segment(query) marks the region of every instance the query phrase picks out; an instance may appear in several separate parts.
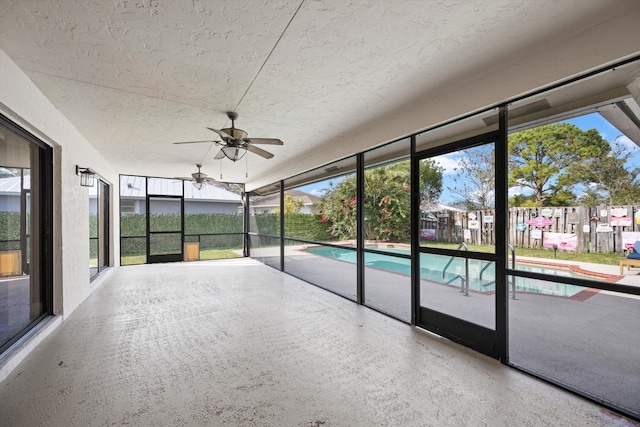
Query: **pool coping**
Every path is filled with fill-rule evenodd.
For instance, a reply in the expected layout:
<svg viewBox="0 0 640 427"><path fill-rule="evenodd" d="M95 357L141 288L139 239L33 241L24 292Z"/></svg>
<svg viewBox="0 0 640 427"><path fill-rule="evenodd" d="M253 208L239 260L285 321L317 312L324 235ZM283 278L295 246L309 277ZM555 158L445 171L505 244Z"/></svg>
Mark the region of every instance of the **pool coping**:
<svg viewBox="0 0 640 427"><path fill-rule="evenodd" d="M587 270L578 265L560 263L556 262L541 261L535 260L528 258L524 259L520 258L518 259L518 263L549 266L571 270L572 272L586 276L591 276L601 278L603 282L614 283L625 277L623 276L612 274L598 272L591 270Z"/></svg>
<svg viewBox="0 0 640 427"><path fill-rule="evenodd" d="M602 279L603 282L610 283L614 283L624 278L623 276L612 274L603 273L585 269L578 265L554 262L552 261L527 258L523 259L519 257L518 262L523 264L527 264L564 269L583 276ZM578 301L585 301L594 295L600 292L601 289L586 287L583 290L571 296L565 296L549 294L540 294L554 297L565 298ZM316 245L308 244L294 250L305 252L311 247L324 246L320 244ZM478 291L469 289L469 292L487 295L492 295L496 291ZM390 247L399 247L399 244L384 245ZM440 284L452 287L458 286L437 282ZM404 275L400 273L383 270L389 273ZM522 291L519 293L531 293L526 291ZM369 266L368 268L378 269L378 268ZM347 262L342 260L336 259L336 261ZM426 279L420 279L421 281Z"/></svg>

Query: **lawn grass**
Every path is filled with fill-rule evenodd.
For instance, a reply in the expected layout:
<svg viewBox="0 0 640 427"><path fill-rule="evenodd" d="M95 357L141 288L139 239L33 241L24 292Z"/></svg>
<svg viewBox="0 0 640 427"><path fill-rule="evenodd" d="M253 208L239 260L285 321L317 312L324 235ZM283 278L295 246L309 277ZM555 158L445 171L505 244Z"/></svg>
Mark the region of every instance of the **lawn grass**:
<svg viewBox="0 0 640 427"><path fill-rule="evenodd" d="M516 257L530 257L571 261L586 262L607 265L619 265L620 260L625 257L621 254L612 253L608 254L591 252L579 253L557 251L555 258L553 251L549 249L540 249L516 248ZM239 249L204 249L200 251L200 260L209 260L235 258L243 257L235 251ZM146 264L146 255L136 255L121 257L121 265ZM493 253L494 249L493 246L468 244L467 246L470 251L476 252ZM457 249L458 243L429 242L428 246L447 249Z"/></svg>
<svg viewBox="0 0 640 427"><path fill-rule="evenodd" d="M200 260L214 260L219 259L238 258L243 256L235 252L241 248L237 249L204 249L200 251ZM121 265L127 265L146 264L146 255L133 255L131 256L125 256L121 257Z"/></svg>
<svg viewBox="0 0 640 427"><path fill-rule="evenodd" d="M541 258L584 262L607 265L619 265L620 260L624 258L623 254L611 253L608 254L592 252L577 253L561 251L558 250L555 257L553 250L547 249L538 249L516 248L516 257L521 256Z"/></svg>
<svg viewBox="0 0 640 427"><path fill-rule="evenodd" d="M607 254L591 252L578 253L559 251L554 255L554 251L550 249L515 248L516 258L520 256L525 257L531 257L549 259L584 262L607 265L619 265L620 260L624 258L623 254L611 253ZM489 253L494 253L494 247L486 245L478 245L468 244L467 246L470 251ZM457 249L460 243L450 243L430 242L425 246L449 249Z"/></svg>
<svg viewBox="0 0 640 427"><path fill-rule="evenodd" d="M128 265L145 264L146 262L146 255L132 255L128 256L122 256L120 261L120 265Z"/></svg>
<svg viewBox="0 0 640 427"><path fill-rule="evenodd" d="M241 248L236 249L206 249L200 251L200 260L212 260L219 259L238 258L243 256L240 254L236 253L237 250L241 250Z"/></svg>

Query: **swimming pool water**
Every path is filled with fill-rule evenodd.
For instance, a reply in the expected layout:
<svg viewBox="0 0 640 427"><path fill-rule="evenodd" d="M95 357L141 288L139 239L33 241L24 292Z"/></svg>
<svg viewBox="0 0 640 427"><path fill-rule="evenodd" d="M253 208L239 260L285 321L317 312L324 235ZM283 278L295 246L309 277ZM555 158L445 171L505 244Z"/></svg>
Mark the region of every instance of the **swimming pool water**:
<svg viewBox="0 0 640 427"><path fill-rule="evenodd" d="M420 271L421 279L443 284L460 285L460 277L465 277L465 259L446 256L427 254L420 254ZM572 296L585 289L584 287L576 286L563 283L556 283L542 280L516 277L516 292L540 293L567 297ZM490 292L495 291L495 270L493 262L480 260L469 260L469 289L480 292ZM411 275L411 260L392 256L372 253L365 253L365 266L400 274ZM352 250L330 247L310 247L305 250L314 254L356 264L356 251ZM523 271L537 272L562 277L577 277L574 273L568 270L541 267L516 262L516 269ZM385 252L409 255L409 250L394 248L385 248Z"/></svg>

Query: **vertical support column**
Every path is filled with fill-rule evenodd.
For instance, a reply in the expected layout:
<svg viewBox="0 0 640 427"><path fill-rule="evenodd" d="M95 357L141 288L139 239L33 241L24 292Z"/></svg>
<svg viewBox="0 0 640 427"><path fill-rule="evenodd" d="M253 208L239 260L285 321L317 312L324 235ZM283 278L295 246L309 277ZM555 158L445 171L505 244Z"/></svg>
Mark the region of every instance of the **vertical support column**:
<svg viewBox="0 0 640 427"><path fill-rule="evenodd" d="M27 243L27 234L31 233L27 228L27 214L26 216L27 208L27 194L31 191L24 188L24 169L21 169L20 184L20 238L21 260L21 264L22 274L29 275L28 261L29 257L27 250L28 246Z"/></svg>
<svg viewBox="0 0 640 427"><path fill-rule="evenodd" d="M419 261L420 255L419 248L420 206L419 182L420 176L419 160L416 157L416 139L415 135L411 137L410 156L411 166L410 170L411 224L411 324L416 325L418 320L417 317L419 312L420 302L420 268Z"/></svg>
<svg viewBox="0 0 640 427"><path fill-rule="evenodd" d="M364 304L365 300L364 273L364 199L365 195L364 176L364 153L357 154L356 173L357 186L356 189L357 213L357 300L357 304Z"/></svg>
<svg viewBox="0 0 640 427"><path fill-rule="evenodd" d="M496 349L499 360L504 364L508 363L508 303L508 283L506 269L508 257L507 253L508 201L508 114L507 105L502 105L499 110L499 127L495 150L495 171L496 175L495 194L495 222L496 280Z"/></svg>
<svg viewBox="0 0 640 427"><path fill-rule="evenodd" d="M280 230L280 271L284 271L285 267L285 220L284 191L284 182L282 179L280 182L280 224L279 222Z"/></svg>
<svg viewBox="0 0 640 427"><path fill-rule="evenodd" d="M39 270L41 275L40 284L40 288L43 292L44 298L44 302L43 313L54 314L62 313L63 302L62 299L62 292L60 289L60 302L54 300L54 287L57 283L57 277L54 265L56 258L54 251L54 208L53 193L54 167L54 150L50 147L45 147L45 149L40 148L40 175L37 181L39 190L38 201L40 209L40 224L38 231L42 237L40 252L40 263ZM33 232L29 230L30 235L33 236ZM33 188L34 182L32 181L31 188ZM60 261L59 266L63 265ZM33 276L31 280L35 280Z"/></svg>
<svg viewBox="0 0 640 427"><path fill-rule="evenodd" d="M243 255L246 257L250 257L250 252L249 227L250 223L249 222L250 208L249 204L250 202L250 198L249 193L244 192L244 188L243 187L244 201L244 206L243 213L244 211L243 220Z"/></svg>
<svg viewBox="0 0 640 427"><path fill-rule="evenodd" d="M149 209L150 211L149 194L149 177L145 177L145 182L146 196L145 200L146 204L145 206L146 212L146 259L145 264L149 264L150 248L150 216Z"/></svg>
<svg viewBox="0 0 640 427"><path fill-rule="evenodd" d="M111 241L111 229L110 224L112 220L111 207L111 192L112 194L111 186L102 182L103 194L102 200L103 202L102 210L103 216L103 222L100 228L103 233L104 237L101 247L103 250L102 260L98 261L101 263L100 267L104 268L113 265L111 261L111 252L113 251Z"/></svg>
<svg viewBox="0 0 640 427"><path fill-rule="evenodd" d="M182 193L180 198L181 220L181 254L180 261L184 261L185 257L184 258L185 229L185 215L184 192L184 188L185 182L183 181L182 189ZM200 258L200 253L198 253L198 261ZM200 247L198 246L199 250L200 252Z"/></svg>

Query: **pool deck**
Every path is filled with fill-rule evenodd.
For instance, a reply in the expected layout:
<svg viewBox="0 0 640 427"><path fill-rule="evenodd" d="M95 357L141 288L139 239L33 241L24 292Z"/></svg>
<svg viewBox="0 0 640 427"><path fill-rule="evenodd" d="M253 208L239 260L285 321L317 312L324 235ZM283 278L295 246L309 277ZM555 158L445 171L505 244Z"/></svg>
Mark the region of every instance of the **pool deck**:
<svg viewBox="0 0 640 427"><path fill-rule="evenodd" d="M606 265L593 263L562 260L541 258L525 257L515 257L520 262L530 263L547 266L554 266L560 268L567 268L579 274L584 274L589 278L606 282L626 285L640 287L640 268L632 266L630 270L624 269L624 274L620 276L619 265Z"/></svg>
<svg viewBox="0 0 640 427"><path fill-rule="evenodd" d="M622 276L620 274L620 269L619 265L608 265L577 261L560 260L552 258L543 258L516 256L518 262L569 269L578 274L584 275L588 278L605 282L621 284L640 287L640 267L633 267L629 270L625 268ZM290 254L294 251L301 256L305 255L312 256L316 255L305 251L306 248L314 245L302 245L298 246L287 246L287 250ZM393 245L397 248L401 245ZM278 255L275 253L266 255ZM269 248L265 251L269 252Z"/></svg>

